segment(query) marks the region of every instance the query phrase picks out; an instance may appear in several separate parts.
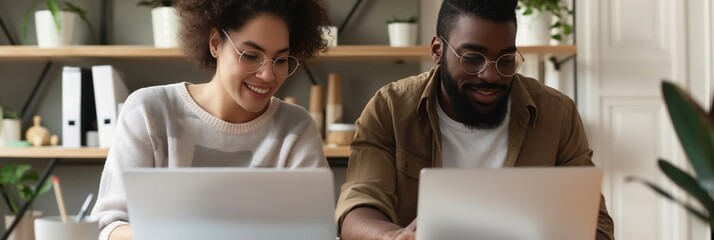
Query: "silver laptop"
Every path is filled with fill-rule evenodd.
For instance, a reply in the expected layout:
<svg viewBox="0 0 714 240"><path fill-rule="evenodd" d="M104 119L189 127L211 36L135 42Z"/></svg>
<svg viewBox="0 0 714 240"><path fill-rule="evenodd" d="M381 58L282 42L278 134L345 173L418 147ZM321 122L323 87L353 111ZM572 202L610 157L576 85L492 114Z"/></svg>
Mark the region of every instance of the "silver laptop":
<svg viewBox="0 0 714 240"><path fill-rule="evenodd" d="M592 167L551 167L547 168L470 169L423 169L420 177L416 237L420 240L446 239L453 240L469 239L508 240L554 240L595 239L602 177L602 170Z"/></svg>
<svg viewBox="0 0 714 240"><path fill-rule="evenodd" d="M258 240L277 239L334 240L336 236L336 228L333 217L335 206L332 172L328 169L299 169L295 170L240 168L190 168L166 169L150 168L148 169L131 169L123 173L131 225L135 240L147 240L245 239Z"/></svg>

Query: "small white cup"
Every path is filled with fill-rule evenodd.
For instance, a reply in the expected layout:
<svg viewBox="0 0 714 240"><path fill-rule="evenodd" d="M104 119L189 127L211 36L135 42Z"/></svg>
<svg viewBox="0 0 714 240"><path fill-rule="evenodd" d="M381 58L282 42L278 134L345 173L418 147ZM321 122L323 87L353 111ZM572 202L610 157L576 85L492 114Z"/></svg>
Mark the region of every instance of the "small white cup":
<svg viewBox="0 0 714 240"><path fill-rule="evenodd" d="M35 240L97 240L99 235L98 222L86 219L79 223L75 222L77 216L68 216L68 221L64 224L59 216L52 216L50 217L43 217L35 220Z"/></svg>
<svg viewBox="0 0 714 240"><path fill-rule="evenodd" d="M86 140L87 138L86 145L89 147L98 147L99 145L99 138L98 131L87 131L86 134Z"/></svg>

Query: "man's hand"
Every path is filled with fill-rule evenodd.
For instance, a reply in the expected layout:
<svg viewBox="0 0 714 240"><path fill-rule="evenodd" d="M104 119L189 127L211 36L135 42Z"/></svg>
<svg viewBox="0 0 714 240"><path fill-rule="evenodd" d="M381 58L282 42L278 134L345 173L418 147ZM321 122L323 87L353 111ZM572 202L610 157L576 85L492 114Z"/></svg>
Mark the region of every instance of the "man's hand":
<svg viewBox="0 0 714 240"><path fill-rule="evenodd" d="M386 240L415 240L416 232L416 219L414 219L407 227L395 230L387 233L385 238L382 239Z"/></svg>
<svg viewBox="0 0 714 240"><path fill-rule="evenodd" d="M391 222L384 214L372 207L358 207L347 213L341 227L341 239L345 240L366 239L395 240L415 240L416 219L405 228Z"/></svg>

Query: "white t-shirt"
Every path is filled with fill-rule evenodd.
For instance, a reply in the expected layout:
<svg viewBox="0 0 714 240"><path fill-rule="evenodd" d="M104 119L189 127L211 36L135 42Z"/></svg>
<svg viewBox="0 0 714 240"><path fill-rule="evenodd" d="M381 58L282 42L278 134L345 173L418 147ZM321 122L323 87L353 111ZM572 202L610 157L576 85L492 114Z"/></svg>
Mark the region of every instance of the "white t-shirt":
<svg viewBox="0 0 714 240"><path fill-rule="evenodd" d="M498 128L489 130L469 129L463 124L452 119L444 113L437 99L437 107L441 139L443 166L445 168L502 168L505 163L507 153L508 141L508 129L510 118L510 101L508 105L506 116L502 124Z"/></svg>

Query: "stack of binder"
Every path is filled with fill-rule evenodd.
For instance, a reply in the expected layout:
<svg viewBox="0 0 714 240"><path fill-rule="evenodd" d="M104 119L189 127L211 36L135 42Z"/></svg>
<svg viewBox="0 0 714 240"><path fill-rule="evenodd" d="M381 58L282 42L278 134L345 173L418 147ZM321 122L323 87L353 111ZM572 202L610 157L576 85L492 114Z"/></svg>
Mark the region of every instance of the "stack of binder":
<svg viewBox="0 0 714 240"><path fill-rule="evenodd" d="M89 131L98 130L98 139L99 147L106 148L110 146L120 111L119 107L128 97L129 91L119 73L110 65L92 66L91 70L78 67L67 66L63 68L62 77L62 147L77 148L87 145L86 133Z"/></svg>

